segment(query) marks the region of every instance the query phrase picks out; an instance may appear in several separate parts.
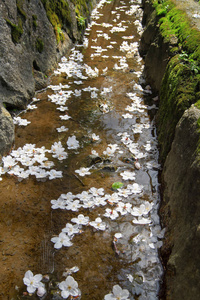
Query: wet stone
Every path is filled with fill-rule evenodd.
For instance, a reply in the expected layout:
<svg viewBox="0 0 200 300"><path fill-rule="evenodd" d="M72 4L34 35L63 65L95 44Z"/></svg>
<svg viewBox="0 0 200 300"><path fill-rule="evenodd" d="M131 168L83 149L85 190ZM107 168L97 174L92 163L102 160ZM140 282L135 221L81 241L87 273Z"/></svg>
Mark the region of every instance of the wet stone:
<svg viewBox="0 0 200 300"><path fill-rule="evenodd" d="M108 164L112 162L112 160L108 158L104 159L103 158L103 163L105 164L109 163Z"/></svg>
<svg viewBox="0 0 200 300"><path fill-rule="evenodd" d="M130 164L134 164L135 160L136 159L132 157L132 158L123 157L122 160L124 163Z"/></svg>
<svg viewBox="0 0 200 300"><path fill-rule="evenodd" d="M116 166L108 165L104 166L101 170L107 172L115 172L117 168Z"/></svg>
<svg viewBox="0 0 200 300"><path fill-rule="evenodd" d="M87 158L87 166L91 166L95 164L101 163L102 162L102 158L98 156L94 155L89 155Z"/></svg>

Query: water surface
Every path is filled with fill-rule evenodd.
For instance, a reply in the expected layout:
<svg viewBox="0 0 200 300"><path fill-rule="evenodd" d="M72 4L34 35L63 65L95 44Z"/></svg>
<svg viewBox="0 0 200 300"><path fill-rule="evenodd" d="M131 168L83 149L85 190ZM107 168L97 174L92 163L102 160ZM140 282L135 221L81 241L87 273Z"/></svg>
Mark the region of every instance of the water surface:
<svg viewBox="0 0 200 300"><path fill-rule="evenodd" d="M160 227L158 214L159 196L158 170L159 172L157 141L154 119L156 108L153 94L142 76L143 62L138 53L138 45L142 31L141 21L142 13L139 1L123 1L115 0L110 2L102 1L93 12L92 21L85 33L83 44L76 45L68 57L63 57L47 89L37 94L30 105L36 105L38 109L31 109L19 115L22 119L27 119L31 123L26 126L16 125L16 142L13 151L19 149L17 163L23 170L16 170L16 165L5 168L6 174L2 174L1 239L3 268L0 275L7 299L37 298L36 293L31 296L27 294L23 279L25 272L30 269L34 274L49 275L49 280L43 280L48 293L42 299L61 299L59 285L70 273L69 269L77 266L77 271L71 274L77 282L81 293L81 299L102 299L111 292L114 285L118 285L129 291L129 299L158 299L159 285L162 274L162 267L159 259L158 252L163 234ZM80 226L78 233L69 236L73 245L56 249L51 239L58 236L67 223L74 225L73 219L81 214L90 218L88 224ZM99 216L105 226L103 230L93 223ZM124 186L114 191L111 185L116 182L121 182ZM82 177L79 171L82 167L87 168L88 174ZM74 149L68 140L74 137ZM65 126L66 131L60 131L61 126ZM54 207L60 198L60 206ZM92 188L101 189L95 192ZM36 170L32 166L40 166ZM47 173L54 169L54 173Z"/></svg>

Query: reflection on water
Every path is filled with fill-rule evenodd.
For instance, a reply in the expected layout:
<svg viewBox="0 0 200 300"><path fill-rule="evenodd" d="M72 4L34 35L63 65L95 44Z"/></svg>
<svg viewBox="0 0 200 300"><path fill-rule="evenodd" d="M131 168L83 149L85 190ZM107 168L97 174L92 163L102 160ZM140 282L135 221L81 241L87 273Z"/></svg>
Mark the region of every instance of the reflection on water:
<svg viewBox="0 0 200 300"><path fill-rule="evenodd" d="M143 63L138 53L138 43L142 31L141 22L142 12L139 1L100 1L93 13L91 23L86 31L82 45L76 45L68 58L63 57L47 90L37 94L27 112L20 115L22 119L27 119L29 123L25 129L19 118L14 119L19 125L16 130L16 146L7 158L3 158L2 181L3 195L7 197L6 186L13 187L19 206L13 209L13 215L10 225L22 242L18 244L17 239L13 241L19 249L19 270L17 274L22 279L27 270L44 275L43 279L33 284L30 279L31 273L27 273L24 280L25 286L19 289L18 298L26 288L32 296L24 294L27 299L36 297L46 290L46 295L41 299L58 299L70 297L85 299L158 299L159 284L162 274L162 267L157 253L164 233L159 225L158 208L159 203L158 180L158 154L155 125L153 117L156 107L153 103L151 90L142 77ZM114 182L117 189L111 189ZM29 225L29 233L24 229ZM70 293L68 282L72 285ZM24 213L28 217L25 223Z"/></svg>

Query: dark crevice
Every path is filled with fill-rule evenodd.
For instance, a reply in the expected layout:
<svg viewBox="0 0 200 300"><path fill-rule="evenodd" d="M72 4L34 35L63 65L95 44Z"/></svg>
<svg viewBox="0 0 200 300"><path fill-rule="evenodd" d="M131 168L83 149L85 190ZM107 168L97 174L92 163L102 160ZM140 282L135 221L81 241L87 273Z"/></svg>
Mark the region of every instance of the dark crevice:
<svg viewBox="0 0 200 300"><path fill-rule="evenodd" d="M33 62L33 67L36 71L40 71L41 73L41 70L36 61L35 59Z"/></svg>

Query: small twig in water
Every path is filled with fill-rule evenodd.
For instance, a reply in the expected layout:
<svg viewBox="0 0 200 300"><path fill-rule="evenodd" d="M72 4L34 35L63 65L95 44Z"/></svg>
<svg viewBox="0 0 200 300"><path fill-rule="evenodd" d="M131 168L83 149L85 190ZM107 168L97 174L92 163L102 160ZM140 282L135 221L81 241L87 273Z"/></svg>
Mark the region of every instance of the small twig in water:
<svg viewBox="0 0 200 300"><path fill-rule="evenodd" d="M117 255L120 255L120 252L117 248L115 240L113 240L113 243L114 249Z"/></svg>
<svg viewBox="0 0 200 300"><path fill-rule="evenodd" d="M79 177L75 174L73 174L80 182L84 187L85 185Z"/></svg>

